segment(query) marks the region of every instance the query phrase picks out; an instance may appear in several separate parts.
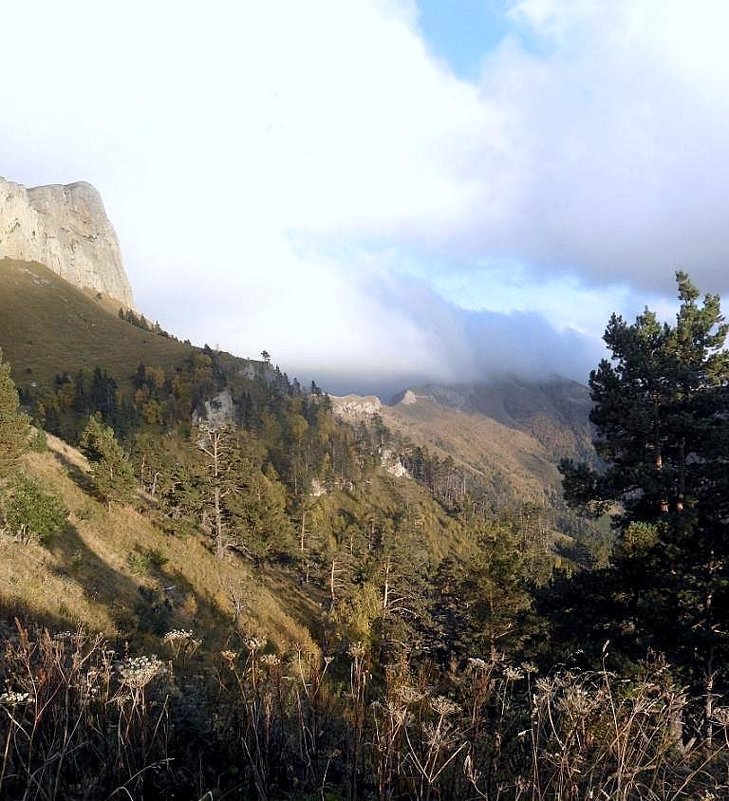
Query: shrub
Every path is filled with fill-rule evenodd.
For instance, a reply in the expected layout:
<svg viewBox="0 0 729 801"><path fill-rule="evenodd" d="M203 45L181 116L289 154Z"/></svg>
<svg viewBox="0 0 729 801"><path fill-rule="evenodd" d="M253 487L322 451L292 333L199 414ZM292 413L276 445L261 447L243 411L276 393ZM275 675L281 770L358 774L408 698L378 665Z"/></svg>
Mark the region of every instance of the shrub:
<svg viewBox="0 0 729 801"><path fill-rule="evenodd" d="M48 545L54 536L66 526L67 512L58 498L43 491L38 483L33 479L21 474L14 479L9 496L5 506L5 529L24 542L36 537L43 545Z"/></svg>

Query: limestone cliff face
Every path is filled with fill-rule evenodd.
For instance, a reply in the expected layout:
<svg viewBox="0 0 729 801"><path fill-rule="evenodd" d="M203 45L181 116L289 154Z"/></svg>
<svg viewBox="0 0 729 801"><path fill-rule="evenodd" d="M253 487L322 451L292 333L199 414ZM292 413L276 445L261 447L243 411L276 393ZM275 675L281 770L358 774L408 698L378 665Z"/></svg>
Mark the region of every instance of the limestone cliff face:
<svg viewBox="0 0 729 801"><path fill-rule="evenodd" d="M361 396L357 395L337 396L330 395L334 415L339 419L349 422L356 422L361 420L365 420L381 412L382 404L379 398L375 396Z"/></svg>
<svg viewBox="0 0 729 801"><path fill-rule="evenodd" d="M82 288L90 288L112 298L127 308L134 308L132 290L125 272L115 231L108 219L99 193L93 186L85 182L29 188L0 178L0 257L40 262L71 283Z"/></svg>

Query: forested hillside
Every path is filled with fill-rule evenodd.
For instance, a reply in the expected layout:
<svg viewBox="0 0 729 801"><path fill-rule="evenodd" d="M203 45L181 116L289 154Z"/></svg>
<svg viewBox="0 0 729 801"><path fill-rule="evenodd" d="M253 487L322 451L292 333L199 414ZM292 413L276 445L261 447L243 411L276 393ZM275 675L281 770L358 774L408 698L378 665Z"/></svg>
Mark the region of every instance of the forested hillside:
<svg viewBox="0 0 729 801"><path fill-rule="evenodd" d="M529 417L503 388L477 394L471 404L497 403L532 434L518 464L482 462L472 443L485 423L461 419L431 402L348 421L334 414L331 399L315 384L304 388L269 361L238 359L214 349L179 343L141 317L111 314L82 293L69 289L58 311L41 267L10 265L15 319L3 312L0 373L0 473L3 561L0 580L4 643L0 796L14 798L494 799L707 799L727 792L729 718L724 709L729 553L725 553L729 361L718 297L700 297L685 275L679 275L680 312L675 326L663 325L648 311L632 325L614 316L605 335L614 359L600 364L590 381L596 454L588 453L583 433L555 425L556 414ZM40 318L66 325L61 359L47 333L19 334L23 302ZM439 441L422 439L438 413L448 419ZM553 462L560 455L567 505L557 498ZM492 437L511 438L504 416L486 425ZM612 516L615 544L605 536L605 516ZM124 331L124 347L105 347Z"/></svg>

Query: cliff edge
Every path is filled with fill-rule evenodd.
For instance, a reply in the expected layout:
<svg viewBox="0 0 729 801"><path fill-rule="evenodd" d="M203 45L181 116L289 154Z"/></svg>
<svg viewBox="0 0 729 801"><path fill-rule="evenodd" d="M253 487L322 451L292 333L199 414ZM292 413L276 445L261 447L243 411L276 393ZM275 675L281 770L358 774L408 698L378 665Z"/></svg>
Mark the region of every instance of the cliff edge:
<svg viewBox="0 0 729 801"><path fill-rule="evenodd" d="M116 233L107 217L100 194L92 185L86 182L28 188L0 177L0 258L40 262L71 283L82 288L89 288L112 298L125 308L134 308L132 289L124 269Z"/></svg>

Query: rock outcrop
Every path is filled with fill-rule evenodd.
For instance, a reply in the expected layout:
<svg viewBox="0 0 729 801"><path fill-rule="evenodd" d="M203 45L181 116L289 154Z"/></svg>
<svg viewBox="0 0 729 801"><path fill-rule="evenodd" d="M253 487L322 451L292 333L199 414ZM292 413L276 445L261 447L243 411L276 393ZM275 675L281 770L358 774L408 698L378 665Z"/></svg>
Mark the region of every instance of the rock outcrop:
<svg viewBox="0 0 729 801"><path fill-rule="evenodd" d="M193 425L205 424L213 428L217 428L234 423L236 418L236 411L232 396L229 390L225 389L211 400L204 401L203 407L193 413Z"/></svg>
<svg viewBox="0 0 729 801"><path fill-rule="evenodd" d="M97 190L87 182L29 188L0 178L0 257L39 262L80 288L89 288L113 299L126 308L134 308L132 290L124 269L116 234L106 215L102 200Z"/></svg>
<svg viewBox="0 0 729 801"><path fill-rule="evenodd" d="M369 418L381 412L382 404L379 398L375 396L362 396L356 395L338 396L330 395L333 413L337 418L347 422L354 422Z"/></svg>

